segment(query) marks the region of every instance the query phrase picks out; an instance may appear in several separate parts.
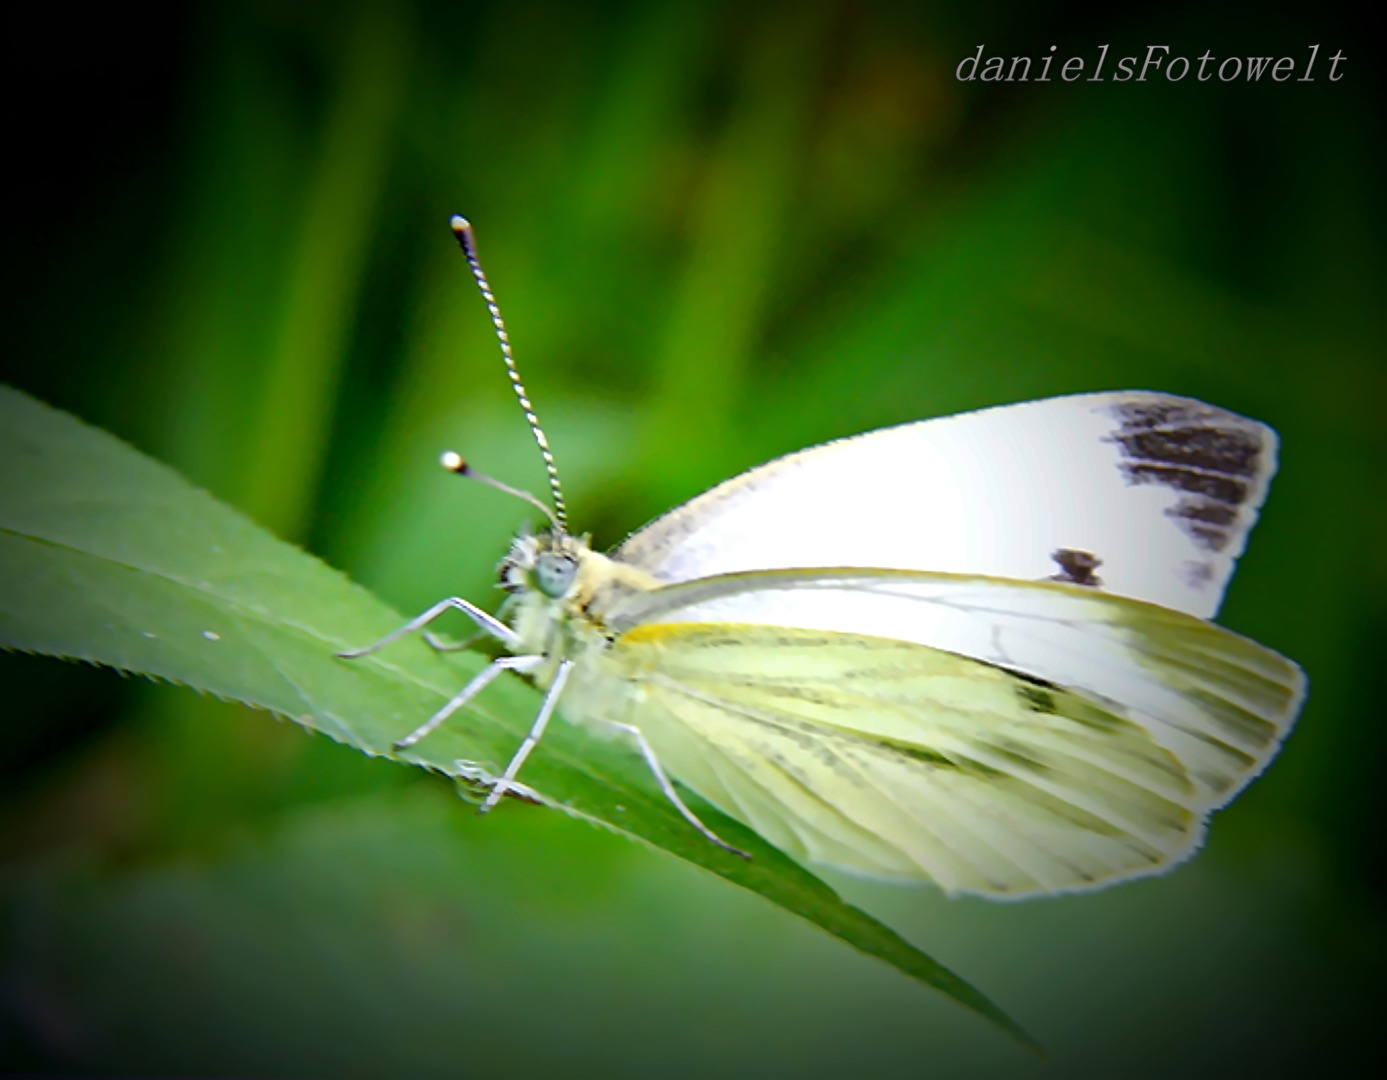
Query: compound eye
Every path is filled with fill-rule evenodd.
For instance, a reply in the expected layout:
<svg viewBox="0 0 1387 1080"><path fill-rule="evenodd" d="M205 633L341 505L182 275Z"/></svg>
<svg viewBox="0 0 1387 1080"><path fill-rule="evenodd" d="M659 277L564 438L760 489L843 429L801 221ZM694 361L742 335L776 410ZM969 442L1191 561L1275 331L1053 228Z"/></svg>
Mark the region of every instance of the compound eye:
<svg viewBox="0 0 1387 1080"><path fill-rule="evenodd" d="M551 552L540 555L536 561L534 572L534 582L539 591L551 598L557 599L566 595L572 585L577 569L577 563L572 557Z"/></svg>

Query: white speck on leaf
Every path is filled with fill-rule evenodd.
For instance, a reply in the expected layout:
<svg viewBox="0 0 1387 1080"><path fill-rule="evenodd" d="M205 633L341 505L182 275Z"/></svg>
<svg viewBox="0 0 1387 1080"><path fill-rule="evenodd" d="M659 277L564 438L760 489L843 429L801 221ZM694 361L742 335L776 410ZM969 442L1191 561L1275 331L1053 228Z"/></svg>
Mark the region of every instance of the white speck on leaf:
<svg viewBox="0 0 1387 1080"><path fill-rule="evenodd" d="M220 640L220 635L213 631L209 630L205 630L201 634L206 640L215 642Z"/></svg>

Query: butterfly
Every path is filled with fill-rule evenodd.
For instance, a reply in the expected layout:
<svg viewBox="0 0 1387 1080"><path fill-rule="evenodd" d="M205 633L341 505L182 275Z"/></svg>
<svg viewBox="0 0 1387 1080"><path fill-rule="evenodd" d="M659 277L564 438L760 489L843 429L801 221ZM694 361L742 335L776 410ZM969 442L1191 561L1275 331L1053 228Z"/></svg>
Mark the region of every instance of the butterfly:
<svg viewBox="0 0 1387 1080"><path fill-rule="evenodd" d="M452 223L496 326L508 372L547 467L555 507L474 471L454 453L443 464L534 503L550 518L545 530L519 535L500 564L505 620L451 597L352 658L385 646L457 608L508 650L396 747L403 750L426 736L505 671L530 676L546 693L530 732L481 805L484 812L519 785L516 774L557 709L569 721L622 733L642 755L668 800L710 842L741 854L699 819L681 798L672 777L792 856L876 877L931 882L946 892L1013 898L1090 889L1170 869L1198 849L1210 813L1232 800L1274 757L1306 697L1306 677L1293 661L1211 622L1276 470L1277 436L1269 426L1193 399L1145 390L1078 394L906 424L792 453L726 481L648 524L606 555L569 530L553 458L521 381L467 221Z"/></svg>

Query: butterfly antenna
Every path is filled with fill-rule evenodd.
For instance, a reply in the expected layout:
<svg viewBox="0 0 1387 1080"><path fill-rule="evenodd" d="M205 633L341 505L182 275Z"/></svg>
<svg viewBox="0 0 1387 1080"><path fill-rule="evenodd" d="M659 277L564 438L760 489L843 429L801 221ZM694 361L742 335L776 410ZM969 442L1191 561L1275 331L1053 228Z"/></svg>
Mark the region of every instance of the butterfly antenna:
<svg viewBox="0 0 1387 1080"><path fill-rule="evenodd" d="M567 514L554 458L519 374L502 316L479 260L472 225L462 215L453 215L450 225L473 274L494 326L510 381L542 456L554 505L553 512L533 497L475 472L464 465L460 468L450 465L448 455L444 454L444 464L455 471L471 476L501 490L518 495L541 507L561 532L567 533Z"/></svg>
<svg viewBox="0 0 1387 1080"><path fill-rule="evenodd" d="M506 484L488 475L474 469L456 451L448 450L441 455L440 461L444 468L450 471L477 481L485 485L529 503L543 512L559 532L566 532L563 524L555 513L534 495Z"/></svg>

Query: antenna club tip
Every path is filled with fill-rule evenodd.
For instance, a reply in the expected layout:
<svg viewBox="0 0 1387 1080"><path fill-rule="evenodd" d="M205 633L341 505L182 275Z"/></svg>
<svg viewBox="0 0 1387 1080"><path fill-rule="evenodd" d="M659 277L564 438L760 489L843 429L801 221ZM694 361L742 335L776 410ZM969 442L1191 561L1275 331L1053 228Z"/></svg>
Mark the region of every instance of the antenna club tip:
<svg viewBox="0 0 1387 1080"><path fill-rule="evenodd" d="M471 224L465 217L459 214L453 214L449 221L450 227L455 234L460 234L471 231Z"/></svg>
<svg viewBox="0 0 1387 1080"><path fill-rule="evenodd" d="M455 451L449 450L442 453L440 457L440 464L449 471L461 474L468 472L468 466L464 458Z"/></svg>

